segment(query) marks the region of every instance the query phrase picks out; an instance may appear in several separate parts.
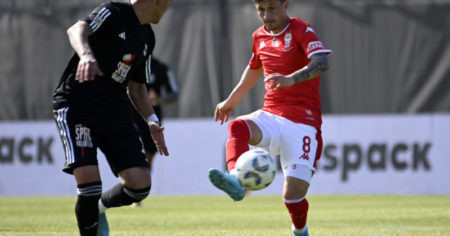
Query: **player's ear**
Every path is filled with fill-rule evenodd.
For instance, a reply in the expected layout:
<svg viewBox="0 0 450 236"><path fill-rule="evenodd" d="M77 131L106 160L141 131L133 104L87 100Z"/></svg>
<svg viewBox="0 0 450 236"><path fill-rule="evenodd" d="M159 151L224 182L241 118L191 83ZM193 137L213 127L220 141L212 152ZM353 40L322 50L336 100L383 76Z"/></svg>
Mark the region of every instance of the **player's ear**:
<svg viewBox="0 0 450 236"><path fill-rule="evenodd" d="M286 11L288 9L289 5L289 0L287 0L283 3L283 7Z"/></svg>

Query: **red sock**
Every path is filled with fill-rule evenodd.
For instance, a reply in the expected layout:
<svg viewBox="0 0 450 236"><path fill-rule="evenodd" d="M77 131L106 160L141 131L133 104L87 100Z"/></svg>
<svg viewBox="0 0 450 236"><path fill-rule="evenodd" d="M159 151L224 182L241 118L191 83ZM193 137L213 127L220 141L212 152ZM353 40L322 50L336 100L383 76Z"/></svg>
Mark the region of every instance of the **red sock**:
<svg viewBox="0 0 450 236"><path fill-rule="evenodd" d="M305 197L304 199L299 202L289 203L285 199L285 204L291 217L293 224L297 229L301 229L305 227L307 219L307 214L309 206L308 202Z"/></svg>
<svg viewBox="0 0 450 236"><path fill-rule="evenodd" d="M245 120L237 119L230 122L228 127L229 131L229 136L226 145L226 159L228 170L229 171L235 168L236 162L240 155L249 150L248 143L250 139L250 131L248 126Z"/></svg>

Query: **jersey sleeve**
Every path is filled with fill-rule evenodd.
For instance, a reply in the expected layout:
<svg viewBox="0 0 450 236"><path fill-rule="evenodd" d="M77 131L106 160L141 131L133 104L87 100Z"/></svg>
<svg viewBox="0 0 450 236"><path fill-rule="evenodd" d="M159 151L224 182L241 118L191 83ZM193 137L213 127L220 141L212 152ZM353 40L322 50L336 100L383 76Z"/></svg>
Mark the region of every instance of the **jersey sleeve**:
<svg viewBox="0 0 450 236"><path fill-rule="evenodd" d="M114 26L114 22L117 17L118 13L115 11L111 3L103 3L92 11L90 14L82 19L80 20L87 22L89 25L93 33L100 31L103 31Z"/></svg>
<svg viewBox="0 0 450 236"><path fill-rule="evenodd" d="M151 75L151 54L146 60L144 63L142 63L136 67L136 72L135 70L134 74L131 79L136 82L144 84L148 84L150 83Z"/></svg>
<svg viewBox="0 0 450 236"><path fill-rule="evenodd" d="M318 38L314 30L309 24L305 23L300 25L296 28L294 35L294 36L296 40L301 46L308 58L317 53L325 53L330 54L332 51L329 49L325 48L323 44Z"/></svg>
<svg viewBox="0 0 450 236"><path fill-rule="evenodd" d="M252 47L252 54L251 58L249 62L249 65L250 69L257 69L261 67L262 65L262 63L259 57L257 50L257 43L255 35L256 35L255 32L252 36L253 40Z"/></svg>

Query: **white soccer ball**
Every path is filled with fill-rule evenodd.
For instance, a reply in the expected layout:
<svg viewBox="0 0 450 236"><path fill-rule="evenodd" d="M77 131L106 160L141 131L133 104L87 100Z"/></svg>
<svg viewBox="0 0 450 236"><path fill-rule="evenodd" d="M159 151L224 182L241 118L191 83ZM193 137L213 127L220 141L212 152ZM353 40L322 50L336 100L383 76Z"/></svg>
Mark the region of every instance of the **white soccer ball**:
<svg viewBox="0 0 450 236"><path fill-rule="evenodd" d="M275 162L268 152L261 150L253 149L246 152L241 155L236 163L237 176L240 181L245 188L249 190L260 190L265 188L272 183L276 173L276 166Z"/></svg>

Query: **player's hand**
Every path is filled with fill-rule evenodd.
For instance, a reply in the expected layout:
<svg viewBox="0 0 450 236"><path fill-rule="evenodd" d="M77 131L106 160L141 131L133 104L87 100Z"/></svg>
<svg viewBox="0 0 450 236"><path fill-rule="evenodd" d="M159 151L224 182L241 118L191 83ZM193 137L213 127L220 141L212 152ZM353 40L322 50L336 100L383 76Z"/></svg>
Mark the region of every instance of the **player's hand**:
<svg viewBox="0 0 450 236"><path fill-rule="evenodd" d="M168 156L169 154L165 141L163 131L164 131L164 127L159 125L157 122L151 122L150 125L150 129L152 138L160 154L163 155Z"/></svg>
<svg viewBox="0 0 450 236"><path fill-rule="evenodd" d="M216 121L220 120L220 124L224 124L223 123L228 121L229 116L234 107L229 104L228 100L225 100L217 105L216 108L214 116L214 121Z"/></svg>
<svg viewBox="0 0 450 236"><path fill-rule="evenodd" d="M103 76L103 72L100 69L95 58L94 58L92 54L87 54L82 56L81 55L77 70L75 80L76 80L80 83L81 83L95 79L95 75Z"/></svg>
<svg viewBox="0 0 450 236"><path fill-rule="evenodd" d="M263 81L266 82L272 82L270 88L275 88L275 90L279 90L282 87L289 87L296 83L295 82L294 79L290 78L291 77L284 76L280 74L271 74Z"/></svg>

